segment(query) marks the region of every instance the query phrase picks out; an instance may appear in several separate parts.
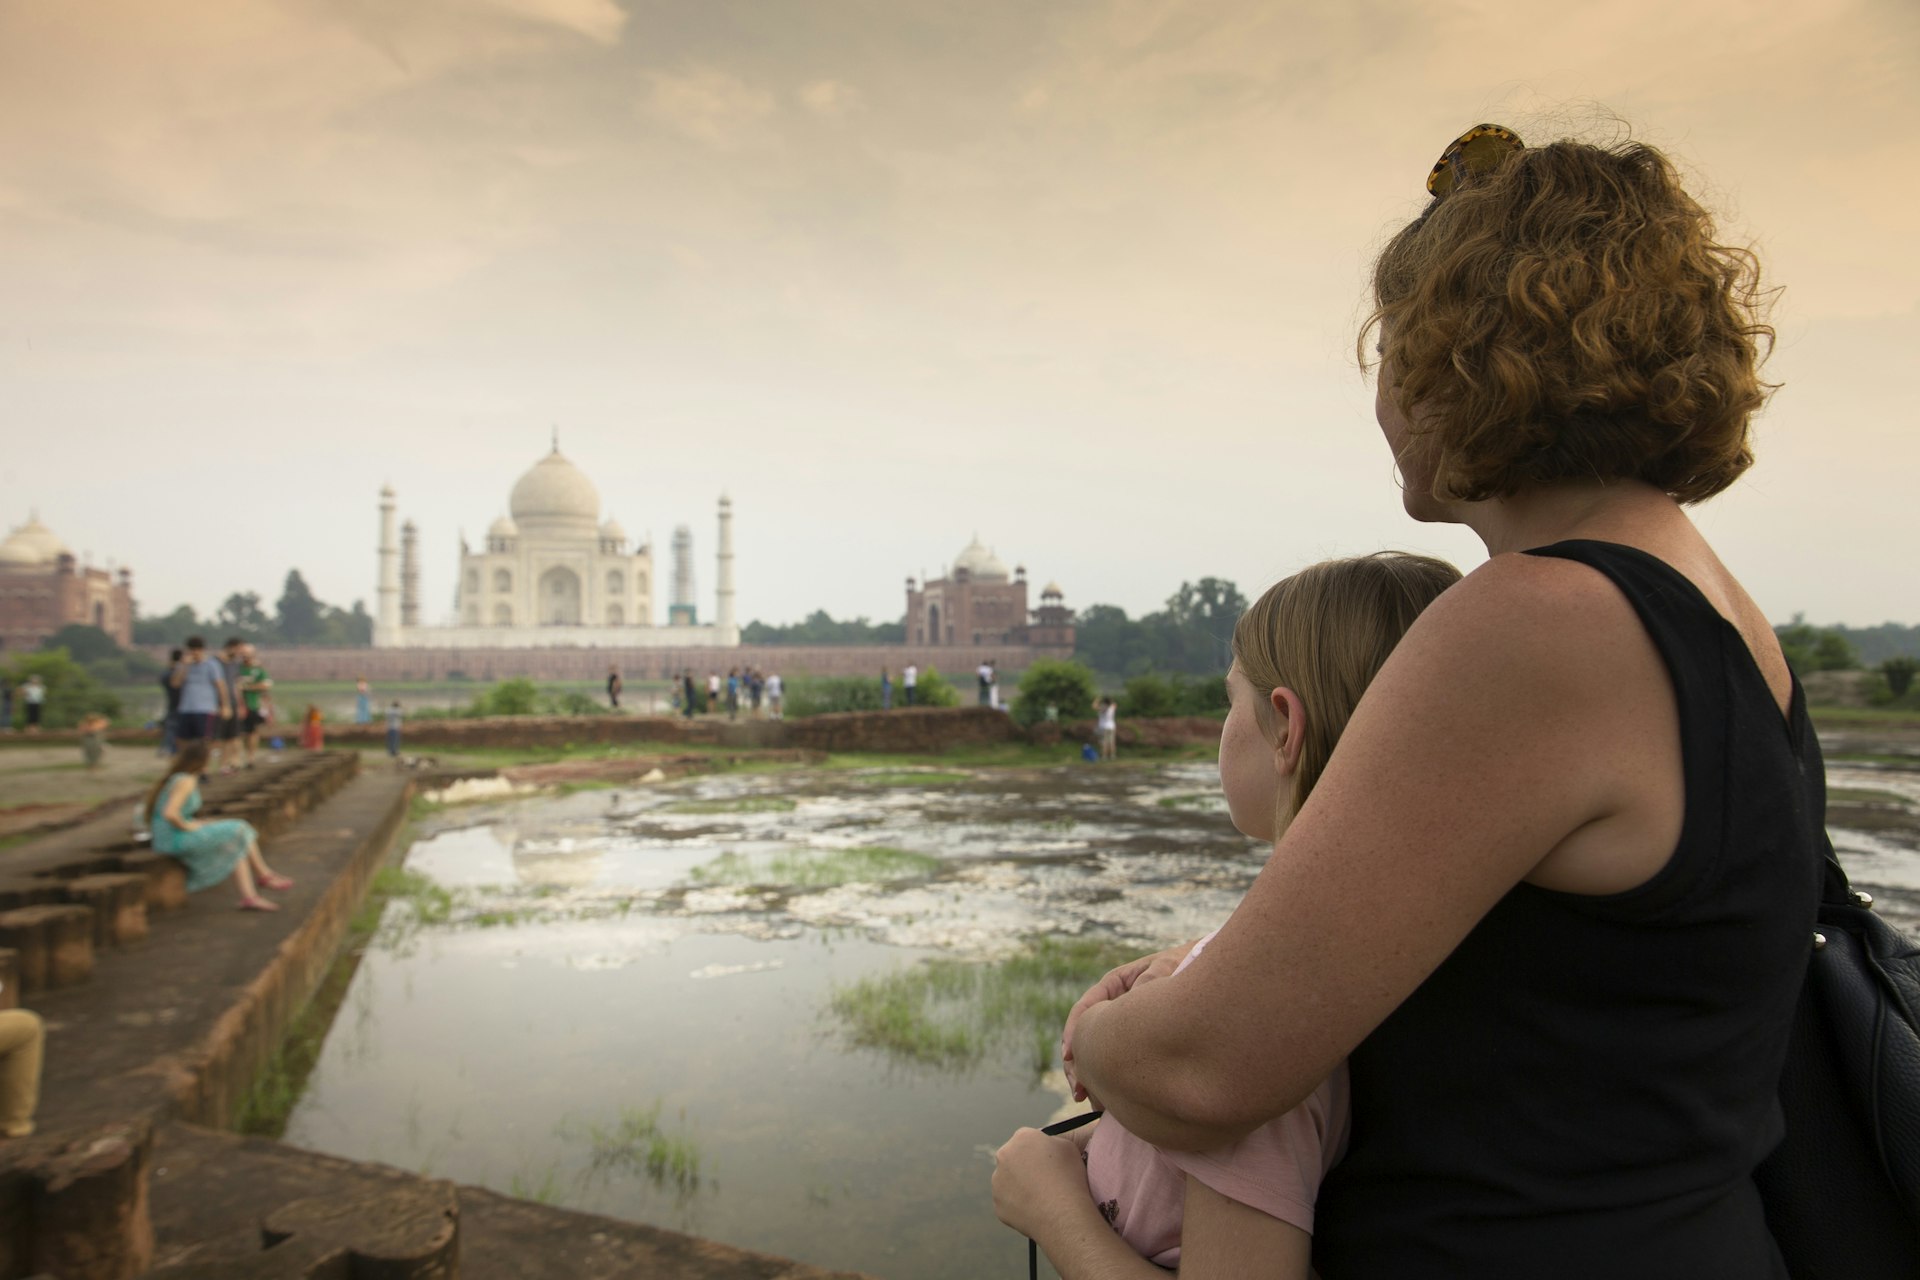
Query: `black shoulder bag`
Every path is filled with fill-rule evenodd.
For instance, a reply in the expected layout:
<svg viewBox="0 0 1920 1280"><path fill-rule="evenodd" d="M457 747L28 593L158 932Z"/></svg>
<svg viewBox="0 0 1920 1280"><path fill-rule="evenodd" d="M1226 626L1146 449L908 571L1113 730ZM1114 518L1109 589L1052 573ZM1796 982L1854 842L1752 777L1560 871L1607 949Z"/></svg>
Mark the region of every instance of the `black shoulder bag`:
<svg viewBox="0 0 1920 1280"><path fill-rule="evenodd" d="M1786 1136L1755 1173L1769 1223L1793 1280L1913 1280L1920 1275L1920 947L1872 912L1870 896L1854 890L1828 844L1822 897L1807 978L1798 1004L1780 1089Z"/></svg>

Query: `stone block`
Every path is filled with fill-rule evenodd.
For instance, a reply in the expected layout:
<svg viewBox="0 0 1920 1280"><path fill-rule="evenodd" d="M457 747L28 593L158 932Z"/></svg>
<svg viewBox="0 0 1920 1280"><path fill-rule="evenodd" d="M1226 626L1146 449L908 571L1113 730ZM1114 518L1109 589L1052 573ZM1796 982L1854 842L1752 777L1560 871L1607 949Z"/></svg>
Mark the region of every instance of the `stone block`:
<svg viewBox="0 0 1920 1280"><path fill-rule="evenodd" d="M175 910L185 906L187 898L185 865L168 855L145 851L123 854L118 860L119 871L145 876L144 899L148 912Z"/></svg>
<svg viewBox="0 0 1920 1280"><path fill-rule="evenodd" d="M62 903L65 899L63 887L59 881L50 877L18 877L0 880L0 912L33 906Z"/></svg>
<svg viewBox="0 0 1920 1280"><path fill-rule="evenodd" d="M353 1189L293 1202L269 1214L262 1224L262 1243L270 1253L292 1245L343 1250L351 1256L350 1274L357 1280L457 1280L459 1205L453 1183L441 1181L411 1181L404 1183Z"/></svg>
<svg viewBox="0 0 1920 1280"><path fill-rule="evenodd" d="M148 930L145 897L147 878L141 874L115 871L76 878L65 883L69 901L88 906L93 912L93 940L96 951L112 946L125 946L146 938Z"/></svg>
<svg viewBox="0 0 1920 1280"><path fill-rule="evenodd" d="M30 996L47 989L68 986L85 980L91 974L94 958L92 909L83 905L41 905L0 912L0 946L18 952L21 994Z"/></svg>
<svg viewBox="0 0 1920 1280"><path fill-rule="evenodd" d="M66 1280L129 1280L146 1272L153 1260L154 1242L148 1199L151 1130L144 1123L128 1122L105 1126L70 1141L34 1168L35 1188L31 1198L32 1239L27 1268Z"/></svg>

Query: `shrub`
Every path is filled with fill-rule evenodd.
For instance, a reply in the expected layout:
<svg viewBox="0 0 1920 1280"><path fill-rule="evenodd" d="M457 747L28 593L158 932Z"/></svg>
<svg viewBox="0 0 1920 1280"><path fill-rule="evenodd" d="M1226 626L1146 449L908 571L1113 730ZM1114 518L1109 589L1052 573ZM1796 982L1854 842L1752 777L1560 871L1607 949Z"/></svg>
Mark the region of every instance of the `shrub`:
<svg viewBox="0 0 1920 1280"><path fill-rule="evenodd" d="M522 677L518 677L495 683L477 697L473 705L473 713L477 716L518 716L535 714L539 703L539 690L532 680Z"/></svg>
<svg viewBox="0 0 1920 1280"><path fill-rule="evenodd" d="M1896 656L1881 663L1879 669L1894 699L1905 696L1912 683L1915 673L1920 670L1920 661L1911 656Z"/></svg>
<svg viewBox="0 0 1920 1280"><path fill-rule="evenodd" d="M1222 715L1229 710L1226 676L1222 674L1203 677L1197 680L1176 679L1175 683L1180 693L1180 713L1188 715Z"/></svg>
<svg viewBox="0 0 1920 1280"><path fill-rule="evenodd" d="M930 666L917 675L916 705L938 707L952 707L960 705L960 693L949 680L942 676L936 667Z"/></svg>
<svg viewBox="0 0 1920 1280"><path fill-rule="evenodd" d="M15 689L14 710L16 724L25 725L25 706L18 690L29 676L37 674L47 689L42 722L46 728L71 728L85 715L97 713L116 719L122 712L120 699L101 684L62 647L20 656L6 669Z"/></svg>
<svg viewBox="0 0 1920 1280"><path fill-rule="evenodd" d="M568 690L556 694L544 696L541 700L542 713L566 716L581 716L608 714L611 708L596 697L577 690Z"/></svg>
<svg viewBox="0 0 1920 1280"><path fill-rule="evenodd" d="M881 706L881 689L878 677L799 677L786 682L782 714L794 718L830 713L879 710ZM903 695L896 687L896 698L903 701Z"/></svg>
<svg viewBox="0 0 1920 1280"><path fill-rule="evenodd" d="M1054 707L1061 719L1083 719L1092 715L1097 688L1093 671L1078 662L1046 659L1035 662L1022 674L1012 712L1016 721L1024 725L1031 725L1047 718L1047 707Z"/></svg>
<svg viewBox="0 0 1920 1280"><path fill-rule="evenodd" d="M1175 681L1161 675L1148 673L1126 680L1119 704L1120 714L1132 718L1148 718L1173 716L1181 713L1182 691Z"/></svg>

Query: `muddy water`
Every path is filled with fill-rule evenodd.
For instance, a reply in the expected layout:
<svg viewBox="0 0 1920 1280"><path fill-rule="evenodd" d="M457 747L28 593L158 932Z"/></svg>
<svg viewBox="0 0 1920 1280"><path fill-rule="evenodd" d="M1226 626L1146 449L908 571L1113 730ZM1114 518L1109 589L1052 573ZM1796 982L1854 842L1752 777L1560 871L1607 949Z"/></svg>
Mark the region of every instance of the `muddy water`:
<svg viewBox="0 0 1920 1280"><path fill-rule="evenodd" d="M964 1072L942 1071L847 1046L826 1010L832 989L939 954L990 959L1032 936L1111 936L1145 948L1203 933L1226 917L1266 855L1230 828L1208 764L1146 768L736 774L659 787L524 797L440 814L410 850L407 866L454 893L441 922L422 925L398 904L363 961L286 1136L293 1143L690 1232L823 1265L905 1280L1021 1275L1025 1246L992 1219L987 1192L991 1148L1017 1125L1043 1122L1063 1107L1062 1083L1014 1051ZM1855 876L1909 926L1920 917L1920 777L1835 767L1832 784L1883 796L1835 808L1834 840ZM830 864L838 851L880 846L926 856L897 881L806 886L794 868Z"/></svg>

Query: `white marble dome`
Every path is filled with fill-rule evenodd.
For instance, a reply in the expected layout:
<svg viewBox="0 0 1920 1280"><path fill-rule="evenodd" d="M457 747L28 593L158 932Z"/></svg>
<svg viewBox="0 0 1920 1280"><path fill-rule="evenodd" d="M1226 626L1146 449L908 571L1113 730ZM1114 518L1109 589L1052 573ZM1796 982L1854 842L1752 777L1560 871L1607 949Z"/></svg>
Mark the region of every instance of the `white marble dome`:
<svg viewBox="0 0 1920 1280"><path fill-rule="evenodd" d="M33 514L27 522L13 530L4 543L0 543L0 565L16 568L52 566L60 555L69 553L69 549Z"/></svg>
<svg viewBox="0 0 1920 1280"><path fill-rule="evenodd" d="M592 481L556 448L521 477L512 490L510 508L513 520L520 525L551 523L577 524L584 521L589 528L597 524L600 510L600 497Z"/></svg>
<svg viewBox="0 0 1920 1280"><path fill-rule="evenodd" d="M956 558L953 564L954 570L966 569L975 580L992 581L1004 581L1010 577L1006 565L988 548L981 543L976 535L972 541Z"/></svg>
<svg viewBox="0 0 1920 1280"><path fill-rule="evenodd" d="M621 525L614 519L610 517L600 526L600 537L604 540L616 542L626 542L626 535Z"/></svg>
<svg viewBox="0 0 1920 1280"><path fill-rule="evenodd" d="M508 539L518 536L518 528L510 516L500 516L489 526L488 537L496 539Z"/></svg>

